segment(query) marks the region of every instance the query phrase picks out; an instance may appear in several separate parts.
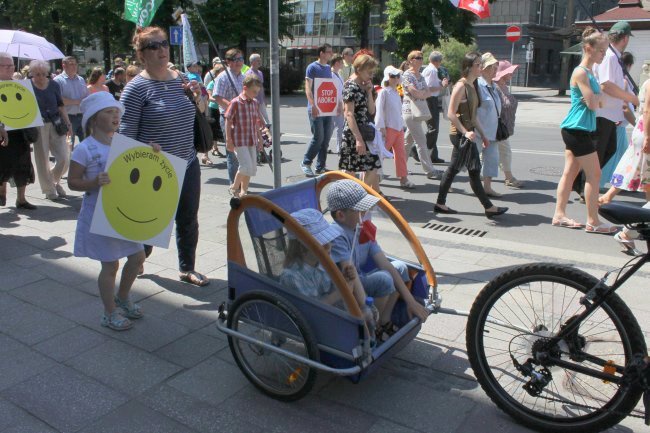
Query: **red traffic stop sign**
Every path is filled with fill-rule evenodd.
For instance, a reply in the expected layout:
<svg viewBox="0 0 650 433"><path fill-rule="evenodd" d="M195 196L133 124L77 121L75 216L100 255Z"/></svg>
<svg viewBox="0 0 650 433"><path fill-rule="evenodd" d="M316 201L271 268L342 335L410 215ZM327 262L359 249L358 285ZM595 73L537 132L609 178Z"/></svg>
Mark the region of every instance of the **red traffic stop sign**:
<svg viewBox="0 0 650 433"><path fill-rule="evenodd" d="M334 82L327 81L319 84L316 93L316 104L318 108L321 113L332 113L336 110L337 106L338 94L337 88Z"/></svg>
<svg viewBox="0 0 650 433"><path fill-rule="evenodd" d="M518 41L521 37L521 28L517 26L509 26L506 30L506 37L508 41L513 42L513 43Z"/></svg>

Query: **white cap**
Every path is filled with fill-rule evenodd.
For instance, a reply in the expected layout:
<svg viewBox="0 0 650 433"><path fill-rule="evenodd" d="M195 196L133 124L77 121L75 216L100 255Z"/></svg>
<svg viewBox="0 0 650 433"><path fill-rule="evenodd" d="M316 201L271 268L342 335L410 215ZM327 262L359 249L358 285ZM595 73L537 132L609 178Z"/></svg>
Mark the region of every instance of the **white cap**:
<svg viewBox="0 0 650 433"><path fill-rule="evenodd" d="M98 112L104 109L114 107L118 108L120 112L120 118L124 113L124 107L121 102L117 101L110 92L103 91L92 94L83 99L80 105L80 108L83 114L82 121L82 128L86 128L87 121Z"/></svg>
<svg viewBox="0 0 650 433"><path fill-rule="evenodd" d="M402 71L401 70L391 65L388 65L384 70L384 77L382 81L382 85L383 85L389 81L389 75L394 75L392 76L399 75L400 77L400 81L401 83L401 79Z"/></svg>

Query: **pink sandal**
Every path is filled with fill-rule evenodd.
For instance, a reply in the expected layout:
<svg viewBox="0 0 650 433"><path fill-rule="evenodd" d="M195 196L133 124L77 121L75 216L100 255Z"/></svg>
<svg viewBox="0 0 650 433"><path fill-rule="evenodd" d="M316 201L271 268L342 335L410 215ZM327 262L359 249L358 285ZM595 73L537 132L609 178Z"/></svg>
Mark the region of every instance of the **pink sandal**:
<svg viewBox="0 0 650 433"><path fill-rule="evenodd" d="M585 228L585 232L589 233L602 234L614 234L619 231L619 227L611 225L606 223L602 223L599 225L594 225L587 223Z"/></svg>

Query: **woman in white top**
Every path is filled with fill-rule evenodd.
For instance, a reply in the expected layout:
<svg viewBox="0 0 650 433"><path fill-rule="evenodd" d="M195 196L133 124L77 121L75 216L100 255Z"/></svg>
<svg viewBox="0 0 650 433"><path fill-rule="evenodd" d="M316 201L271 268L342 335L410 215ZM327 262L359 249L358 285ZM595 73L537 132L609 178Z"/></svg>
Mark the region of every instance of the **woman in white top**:
<svg viewBox="0 0 650 433"><path fill-rule="evenodd" d="M384 71L384 77L382 81L383 88L378 94L376 105L375 123L376 127L380 129L387 150L392 151L394 157L397 177L400 179L400 186L404 189L414 189L415 185L408 179L408 175L404 142L404 123L401 113L402 103L401 98L397 90L397 86L401 83L401 71L393 66L387 66Z"/></svg>

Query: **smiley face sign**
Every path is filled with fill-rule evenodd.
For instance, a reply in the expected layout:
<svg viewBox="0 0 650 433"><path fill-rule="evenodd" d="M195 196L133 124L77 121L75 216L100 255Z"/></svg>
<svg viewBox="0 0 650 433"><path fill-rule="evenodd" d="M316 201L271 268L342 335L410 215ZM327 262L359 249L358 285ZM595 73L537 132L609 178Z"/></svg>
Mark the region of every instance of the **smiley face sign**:
<svg viewBox="0 0 650 433"><path fill-rule="evenodd" d="M4 123L8 130L19 129L30 127L43 125L39 109L30 80L25 80L15 81L0 81L0 122Z"/></svg>
<svg viewBox="0 0 650 433"><path fill-rule="evenodd" d="M186 166L186 161L164 152L154 152L151 147L127 138L119 134L115 134L107 162L106 169L111 182L101 188L91 227L91 232L164 247L168 246Z"/></svg>

